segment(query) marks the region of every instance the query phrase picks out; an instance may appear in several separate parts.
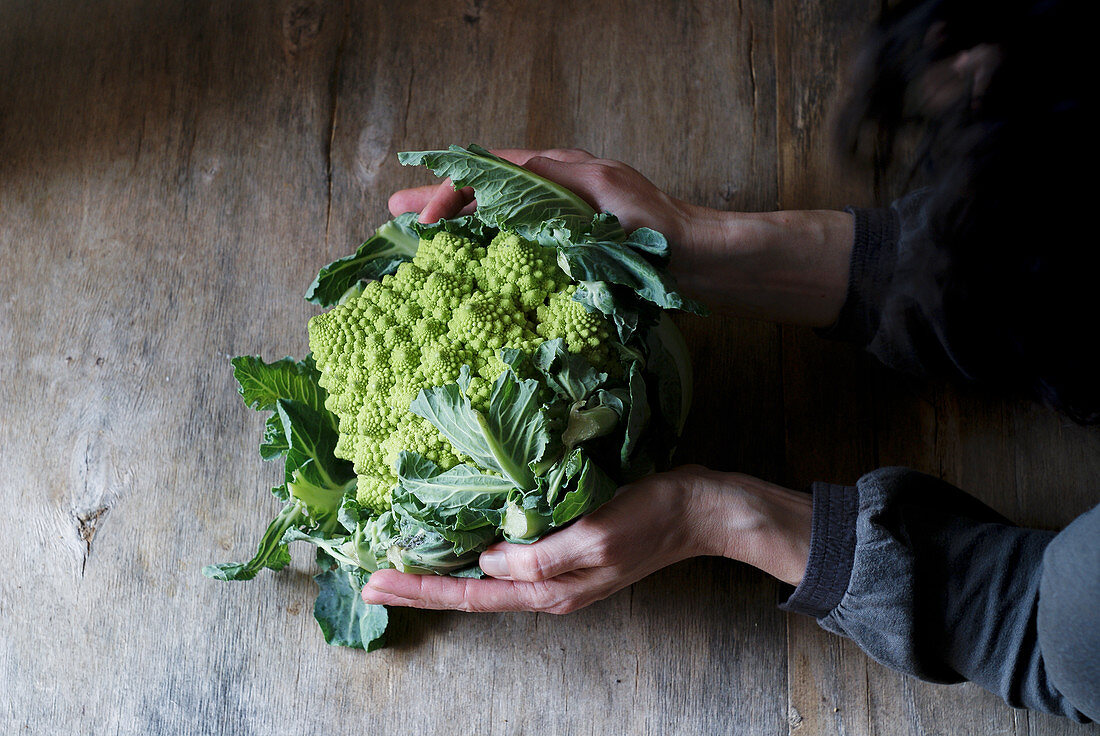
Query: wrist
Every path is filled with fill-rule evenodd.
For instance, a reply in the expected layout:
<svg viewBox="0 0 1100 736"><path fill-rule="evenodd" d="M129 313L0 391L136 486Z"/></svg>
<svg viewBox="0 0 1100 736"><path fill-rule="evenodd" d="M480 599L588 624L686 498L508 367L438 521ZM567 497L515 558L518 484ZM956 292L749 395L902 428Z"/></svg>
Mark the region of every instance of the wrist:
<svg viewBox="0 0 1100 736"><path fill-rule="evenodd" d="M695 554L723 556L750 564L783 581L797 586L802 579L808 562L812 523L812 499L809 494L799 493L746 475L706 471L693 486L689 527L695 530Z"/></svg>
<svg viewBox="0 0 1100 736"><path fill-rule="evenodd" d="M835 321L846 298L854 232L853 217L847 212L822 210L743 213L715 210L685 203L680 209L682 220L680 240L672 265L675 274L685 289L707 303L740 315L796 324L827 326Z"/></svg>

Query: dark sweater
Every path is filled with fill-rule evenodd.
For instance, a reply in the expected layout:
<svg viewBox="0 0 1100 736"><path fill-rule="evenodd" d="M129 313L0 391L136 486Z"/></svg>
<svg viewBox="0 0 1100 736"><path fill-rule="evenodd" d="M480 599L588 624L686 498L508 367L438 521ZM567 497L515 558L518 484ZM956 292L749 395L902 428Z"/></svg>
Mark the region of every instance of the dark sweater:
<svg viewBox="0 0 1100 736"><path fill-rule="evenodd" d="M1061 533L1019 528L964 492L932 477L902 468L884 468L865 475L854 488L815 483L811 555L803 581L781 608L814 616L824 629L849 637L879 663L922 679L947 683L972 680L1006 700L1010 705L1063 715L1079 721L1100 720L1100 505L1083 515ZM922 207L926 194L922 191L898 201L888 210L852 210L856 224L848 296L838 321L825 335L860 344L887 365L913 374L953 373L966 379L981 379L998 347L981 343L995 333L977 334L967 316L944 306L946 300L920 274L920 269L942 257L931 244Z"/></svg>

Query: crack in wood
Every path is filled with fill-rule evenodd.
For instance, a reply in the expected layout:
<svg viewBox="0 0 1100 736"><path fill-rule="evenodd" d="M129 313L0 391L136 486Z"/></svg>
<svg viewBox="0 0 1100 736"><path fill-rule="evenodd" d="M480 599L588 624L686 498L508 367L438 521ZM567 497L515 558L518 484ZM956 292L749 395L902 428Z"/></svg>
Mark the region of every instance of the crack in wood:
<svg viewBox="0 0 1100 736"><path fill-rule="evenodd" d="M411 102L413 94L413 88L415 77L415 64L410 62L409 69L409 79L407 85L407 91L403 116L402 125L402 140L403 144L407 140L408 128L409 112L411 108Z"/></svg>
<svg viewBox="0 0 1100 736"><path fill-rule="evenodd" d="M350 0L344 2L343 27L341 37L336 51L332 69L329 80L330 103L329 114L329 134L325 150L327 194L325 224L325 244L328 245L331 220L331 215L333 192L333 151L335 139L337 122L339 85L342 70L343 60L350 32Z"/></svg>

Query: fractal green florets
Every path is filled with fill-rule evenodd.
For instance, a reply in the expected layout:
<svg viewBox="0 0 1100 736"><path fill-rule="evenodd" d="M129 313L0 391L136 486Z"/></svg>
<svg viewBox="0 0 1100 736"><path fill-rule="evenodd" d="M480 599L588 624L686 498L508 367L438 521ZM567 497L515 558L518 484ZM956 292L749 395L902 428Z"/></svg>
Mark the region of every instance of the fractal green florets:
<svg viewBox="0 0 1100 736"><path fill-rule="evenodd" d="M475 409L487 407L494 382L506 369L500 350L510 348L531 354L543 341L562 338L569 352L585 356L594 366L610 365L610 327L605 317L573 299L576 287L558 266L554 250L501 231L487 247L443 230L429 240L422 240L413 261L402 264L394 274L369 284L361 294L309 321L309 341L328 399L325 406L339 418L339 439L334 455L352 461L358 478L358 501L380 513L389 508L392 488L398 480L393 468L401 450L414 451L446 470L464 460L430 422L408 411L420 390L455 382L463 365L471 367L472 376L467 393Z"/></svg>

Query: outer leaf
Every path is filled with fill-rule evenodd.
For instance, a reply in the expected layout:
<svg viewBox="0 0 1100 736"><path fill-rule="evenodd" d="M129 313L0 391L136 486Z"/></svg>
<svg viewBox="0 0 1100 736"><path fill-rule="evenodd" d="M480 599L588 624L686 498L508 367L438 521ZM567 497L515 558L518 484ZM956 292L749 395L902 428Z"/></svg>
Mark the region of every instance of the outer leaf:
<svg viewBox="0 0 1100 736"><path fill-rule="evenodd" d="M423 224L413 219L410 225L421 239L429 240L440 232L447 232L467 238L479 243L488 243L494 238L498 231L496 228L483 222L474 214L451 219L441 219L434 223Z"/></svg>
<svg viewBox="0 0 1100 736"><path fill-rule="evenodd" d="M667 239L662 233L648 228L642 227L634 231L626 239L623 244L647 255L662 266L666 266L670 258L670 247Z"/></svg>
<svg viewBox="0 0 1100 736"><path fill-rule="evenodd" d="M561 526L584 514L589 513L613 497L617 487L614 481L589 458L584 458L576 488L568 492L553 509L553 522L555 526Z"/></svg>
<svg viewBox="0 0 1100 736"><path fill-rule="evenodd" d="M539 539L552 523L551 511L545 499L545 493L537 492L528 494L518 499L510 500L506 503L501 529L506 540L512 543L529 544Z"/></svg>
<svg viewBox="0 0 1100 736"><path fill-rule="evenodd" d="M261 456L265 461L273 460L285 455L289 447L286 441L286 431L281 418L277 412L270 415L265 422L264 434L259 448Z"/></svg>
<svg viewBox="0 0 1100 736"><path fill-rule="evenodd" d="M288 543L296 541L303 541L317 546L319 550L324 552L327 558L335 563L344 564L356 567L363 567L359 559L343 550L342 546L349 541L349 537L341 537L327 536L322 532L306 533L295 527L287 530L283 537L283 542ZM330 564L328 568L334 566ZM322 565L323 569L327 566Z"/></svg>
<svg viewBox="0 0 1100 736"><path fill-rule="evenodd" d="M459 452L470 457L478 467L505 474L520 490L534 489L534 478L529 468L530 463L540 458L548 440L544 418L539 410L537 398L538 382L532 379L519 380L512 371L506 371L496 381L487 414L474 410L465 392L471 371L464 365L457 382L421 391L410 406L410 411L430 421Z"/></svg>
<svg viewBox="0 0 1100 736"><path fill-rule="evenodd" d="M443 472L431 461L414 452L401 451L397 465L400 492L415 497L421 505L433 507L442 518L452 516L463 508L485 508L500 507L506 495L514 489L514 485L509 479L485 474L475 467L463 463Z"/></svg>
<svg viewBox="0 0 1100 736"><path fill-rule="evenodd" d="M529 490L535 487L529 468L530 464L540 459L549 440L545 419L540 409L538 380L530 379L519 380L511 370L505 372L496 380L490 399L489 411L485 418L486 436L491 446L499 446L498 457L503 455L523 473L508 467L502 469L515 481L523 481L524 485L517 485L522 490Z"/></svg>
<svg viewBox="0 0 1100 736"><path fill-rule="evenodd" d="M705 315L706 310L701 304L679 294L670 275L656 267L645 255L628 244L605 241L583 240L579 242L563 242L558 245L559 263L572 279L583 281L602 281L625 286L635 291L640 297L665 309L679 309Z"/></svg>
<svg viewBox="0 0 1100 736"><path fill-rule="evenodd" d="M587 230L587 237L591 239L613 241L618 242L626 239L626 233L616 216L607 212L602 212L594 216L592 222Z"/></svg>
<svg viewBox="0 0 1100 736"><path fill-rule="evenodd" d="M394 272L401 263L411 260L417 251L420 239L411 224L416 221L417 214L412 212L403 214L379 227L371 238L358 247L354 254L339 259L323 267L308 288L305 297L306 301L325 307L336 306L352 289L361 288L362 283Z"/></svg>
<svg viewBox="0 0 1100 736"><path fill-rule="evenodd" d="M597 387L607 380L607 373L599 371L595 368L582 356L569 353L565 348L564 342L561 338L542 342L534 356L534 364L543 373L548 385L558 394L572 402L583 401Z"/></svg>
<svg viewBox="0 0 1100 736"><path fill-rule="evenodd" d="M384 645L384 636L388 621L388 614L384 606L365 604L360 595L360 579L341 567L321 573L313 578L320 588L314 607L314 615L324 635L326 642L333 645L364 649L370 652Z"/></svg>
<svg viewBox="0 0 1100 736"><path fill-rule="evenodd" d="M620 460L622 467L627 468L649 421L650 412L646 388L639 364L636 360L629 366L628 381L629 408L625 425L624 440L620 455Z"/></svg>
<svg viewBox="0 0 1100 736"><path fill-rule="evenodd" d="M425 165L440 177L449 177L456 188L473 187L478 205L476 214L482 221L496 228L513 230L530 240L543 240L543 234L548 228L563 230L575 238L589 229L596 213L584 200L566 188L496 156L475 144L466 149L453 145L446 151L401 152L397 155L402 165Z"/></svg>
<svg viewBox="0 0 1100 736"><path fill-rule="evenodd" d="M453 550L457 556L473 550L481 550L493 541L501 521L501 510L509 494L514 491L514 484L507 478L486 475L470 465L460 465L443 472L433 463L413 452L401 452L397 466L399 484L393 498L393 511L399 518L415 520L428 529L439 533L453 544Z"/></svg>
<svg viewBox="0 0 1100 736"><path fill-rule="evenodd" d="M295 472L303 468L307 462L312 461L312 466L303 470L307 477L320 485L342 488L353 474L350 462L336 458L333 454L339 434L326 417L308 406L296 401L280 399L276 406L283 428L287 448L286 461L286 477L288 482L293 479ZM341 499L337 497L333 512L338 508Z"/></svg>
<svg viewBox="0 0 1100 736"><path fill-rule="evenodd" d="M419 574L452 574L476 564L479 554L478 550L469 551L461 555L455 553L453 543L438 532L418 526L413 522L405 522L402 526L402 534L398 537L394 538L387 552L388 559L398 571Z"/></svg>
<svg viewBox="0 0 1100 736"><path fill-rule="evenodd" d="M205 576L224 581L237 581L250 580L262 569L267 568L279 571L292 561L283 538L287 530L308 522L296 503L288 503L270 524L261 539L256 555L248 563L222 563L205 566L202 571Z"/></svg>
<svg viewBox="0 0 1100 736"><path fill-rule="evenodd" d="M567 451L590 440L610 434L618 426L625 411L623 397L611 392L600 390L594 400L583 406L579 401L570 407L566 427L561 437L564 448ZM624 393L621 388L617 393Z"/></svg>
<svg viewBox="0 0 1100 736"><path fill-rule="evenodd" d="M275 411L277 400L282 399L297 401L319 412L324 410L325 392L317 383L320 377L312 358L308 356L303 362L287 357L269 364L257 356L236 356L231 362L242 398L250 408L260 411Z"/></svg>

